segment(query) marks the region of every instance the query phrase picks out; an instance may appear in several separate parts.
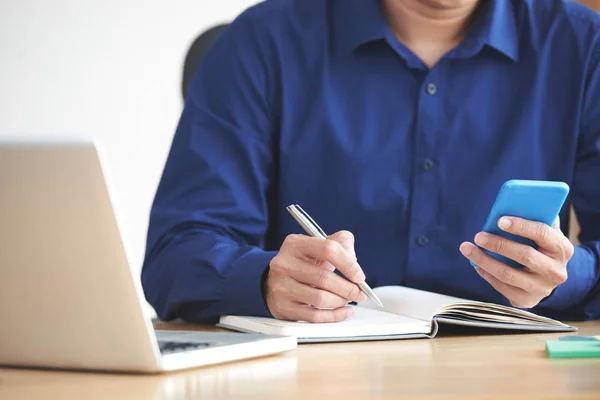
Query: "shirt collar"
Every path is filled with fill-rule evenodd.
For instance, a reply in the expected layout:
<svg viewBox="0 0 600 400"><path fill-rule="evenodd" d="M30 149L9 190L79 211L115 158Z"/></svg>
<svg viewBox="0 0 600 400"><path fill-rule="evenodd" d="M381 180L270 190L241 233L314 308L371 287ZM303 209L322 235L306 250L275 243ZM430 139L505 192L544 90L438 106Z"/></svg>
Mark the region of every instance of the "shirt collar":
<svg viewBox="0 0 600 400"><path fill-rule="evenodd" d="M515 18L512 2L503 0L482 0L484 3L482 13L480 17L482 23L479 28L472 31L478 38L484 44L502 53L514 61L517 61L519 56L519 44L516 19Z"/></svg>
<svg viewBox="0 0 600 400"><path fill-rule="evenodd" d="M339 32L342 40L342 45L352 51L367 43L386 38L390 31L380 0L346 0L343 7L339 11L341 15ZM471 40L490 46L515 61L518 61L518 38L513 6L510 1L500 0L482 0L484 3L482 12L471 31Z"/></svg>
<svg viewBox="0 0 600 400"><path fill-rule="evenodd" d="M341 45L346 49L352 51L363 45L386 37L389 27L380 0L345 0L339 10L338 29Z"/></svg>

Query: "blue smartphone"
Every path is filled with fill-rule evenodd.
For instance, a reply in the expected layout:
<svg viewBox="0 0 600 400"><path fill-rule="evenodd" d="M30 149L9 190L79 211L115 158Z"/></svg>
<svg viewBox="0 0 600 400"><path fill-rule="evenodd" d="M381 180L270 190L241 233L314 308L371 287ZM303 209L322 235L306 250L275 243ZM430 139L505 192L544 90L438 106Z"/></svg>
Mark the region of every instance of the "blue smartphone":
<svg viewBox="0 0 600 400"><path fill-rule="evenodd" d="M498 226L498 220L503 216L512 216L543 223L552 227L565 202L569 192L569 187L565 182L529 180L509 180L503 184L500 190L484 225L482 231L497 235L535 248L539 247L534 241L502 231ZM482 249L486 253L507 265L517 268L524 268L521 264L504 256ZM475 268L476 266L472 261L471 263Z"/></svg>

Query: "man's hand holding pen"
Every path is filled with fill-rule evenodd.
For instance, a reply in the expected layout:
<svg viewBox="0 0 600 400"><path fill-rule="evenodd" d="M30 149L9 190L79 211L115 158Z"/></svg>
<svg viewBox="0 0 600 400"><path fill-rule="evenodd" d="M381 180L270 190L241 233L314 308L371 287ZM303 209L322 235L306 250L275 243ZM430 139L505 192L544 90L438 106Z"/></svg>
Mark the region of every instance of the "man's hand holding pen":
<svg viewBox="0 0 600 400"><path fill-rule="evenodd" d="M265 286L266 302L273 317L279 319L320 323L342 321L353 315L353 308L346 306L350 301L363 302L367 297L357 284L365 282L365 275L357 262L354 251L354 237L349 231L341 231L327 237L327 240L303 235L289 235L284 242L277 256L272 259ZM335 269L339 270L347 279L335 273Z"/></svg>

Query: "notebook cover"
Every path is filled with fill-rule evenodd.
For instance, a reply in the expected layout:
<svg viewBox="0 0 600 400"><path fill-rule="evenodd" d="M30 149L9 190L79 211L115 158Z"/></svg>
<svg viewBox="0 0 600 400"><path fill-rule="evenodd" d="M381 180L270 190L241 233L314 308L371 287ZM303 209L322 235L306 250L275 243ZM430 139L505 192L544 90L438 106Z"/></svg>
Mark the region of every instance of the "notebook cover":
<svg viewBox="0 0 600 400"><path fill-rule="evenodd" d="M298 344L319 343L349 342L372 341L396 340L405 339L419 339L432 338L436 336L438 331L438 325L436 321L432 321L432 330L430 334L409 334L387 335L357 336L335 337L321 337L317 338L309 337L297 337ZM240 332L247 333L257 333L235 326L231 326L217 322L216 327Z"/></svg>
<svg viewBox="0 0 600 400"><path fill-rule="evenodd" d="M442 324L447 324L485 328L505 330L540 332L574 332L578 331L578 328L570 325L563 326L559 326L543 325L545 326L523 324L503 323L494 322L472 321L461 320L450 318L435 316L434 320Z"/></svg>

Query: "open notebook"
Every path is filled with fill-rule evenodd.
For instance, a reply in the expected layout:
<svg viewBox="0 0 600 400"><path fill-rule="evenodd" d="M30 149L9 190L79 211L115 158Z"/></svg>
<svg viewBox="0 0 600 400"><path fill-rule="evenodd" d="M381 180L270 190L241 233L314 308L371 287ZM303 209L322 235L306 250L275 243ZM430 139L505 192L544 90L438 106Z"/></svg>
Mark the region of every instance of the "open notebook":
<svg viewBox="0 0 600 400"><path fill-rule="evenodd" d="M243 332L296 336L299 343L376 340L411 338L433 338L437 333L440 324L451 324L477 327L540 332L561 332L576 331L576 328L557 321L514 308L488 303L472 301L444 295L398 286L389 286L373 289L385 306L384 310L379 309L370 299L355 307L355 315L345 321L337 323L314 324L305 322L280 321L270 318L239 316L222 316L216 326Z"/></svg>

